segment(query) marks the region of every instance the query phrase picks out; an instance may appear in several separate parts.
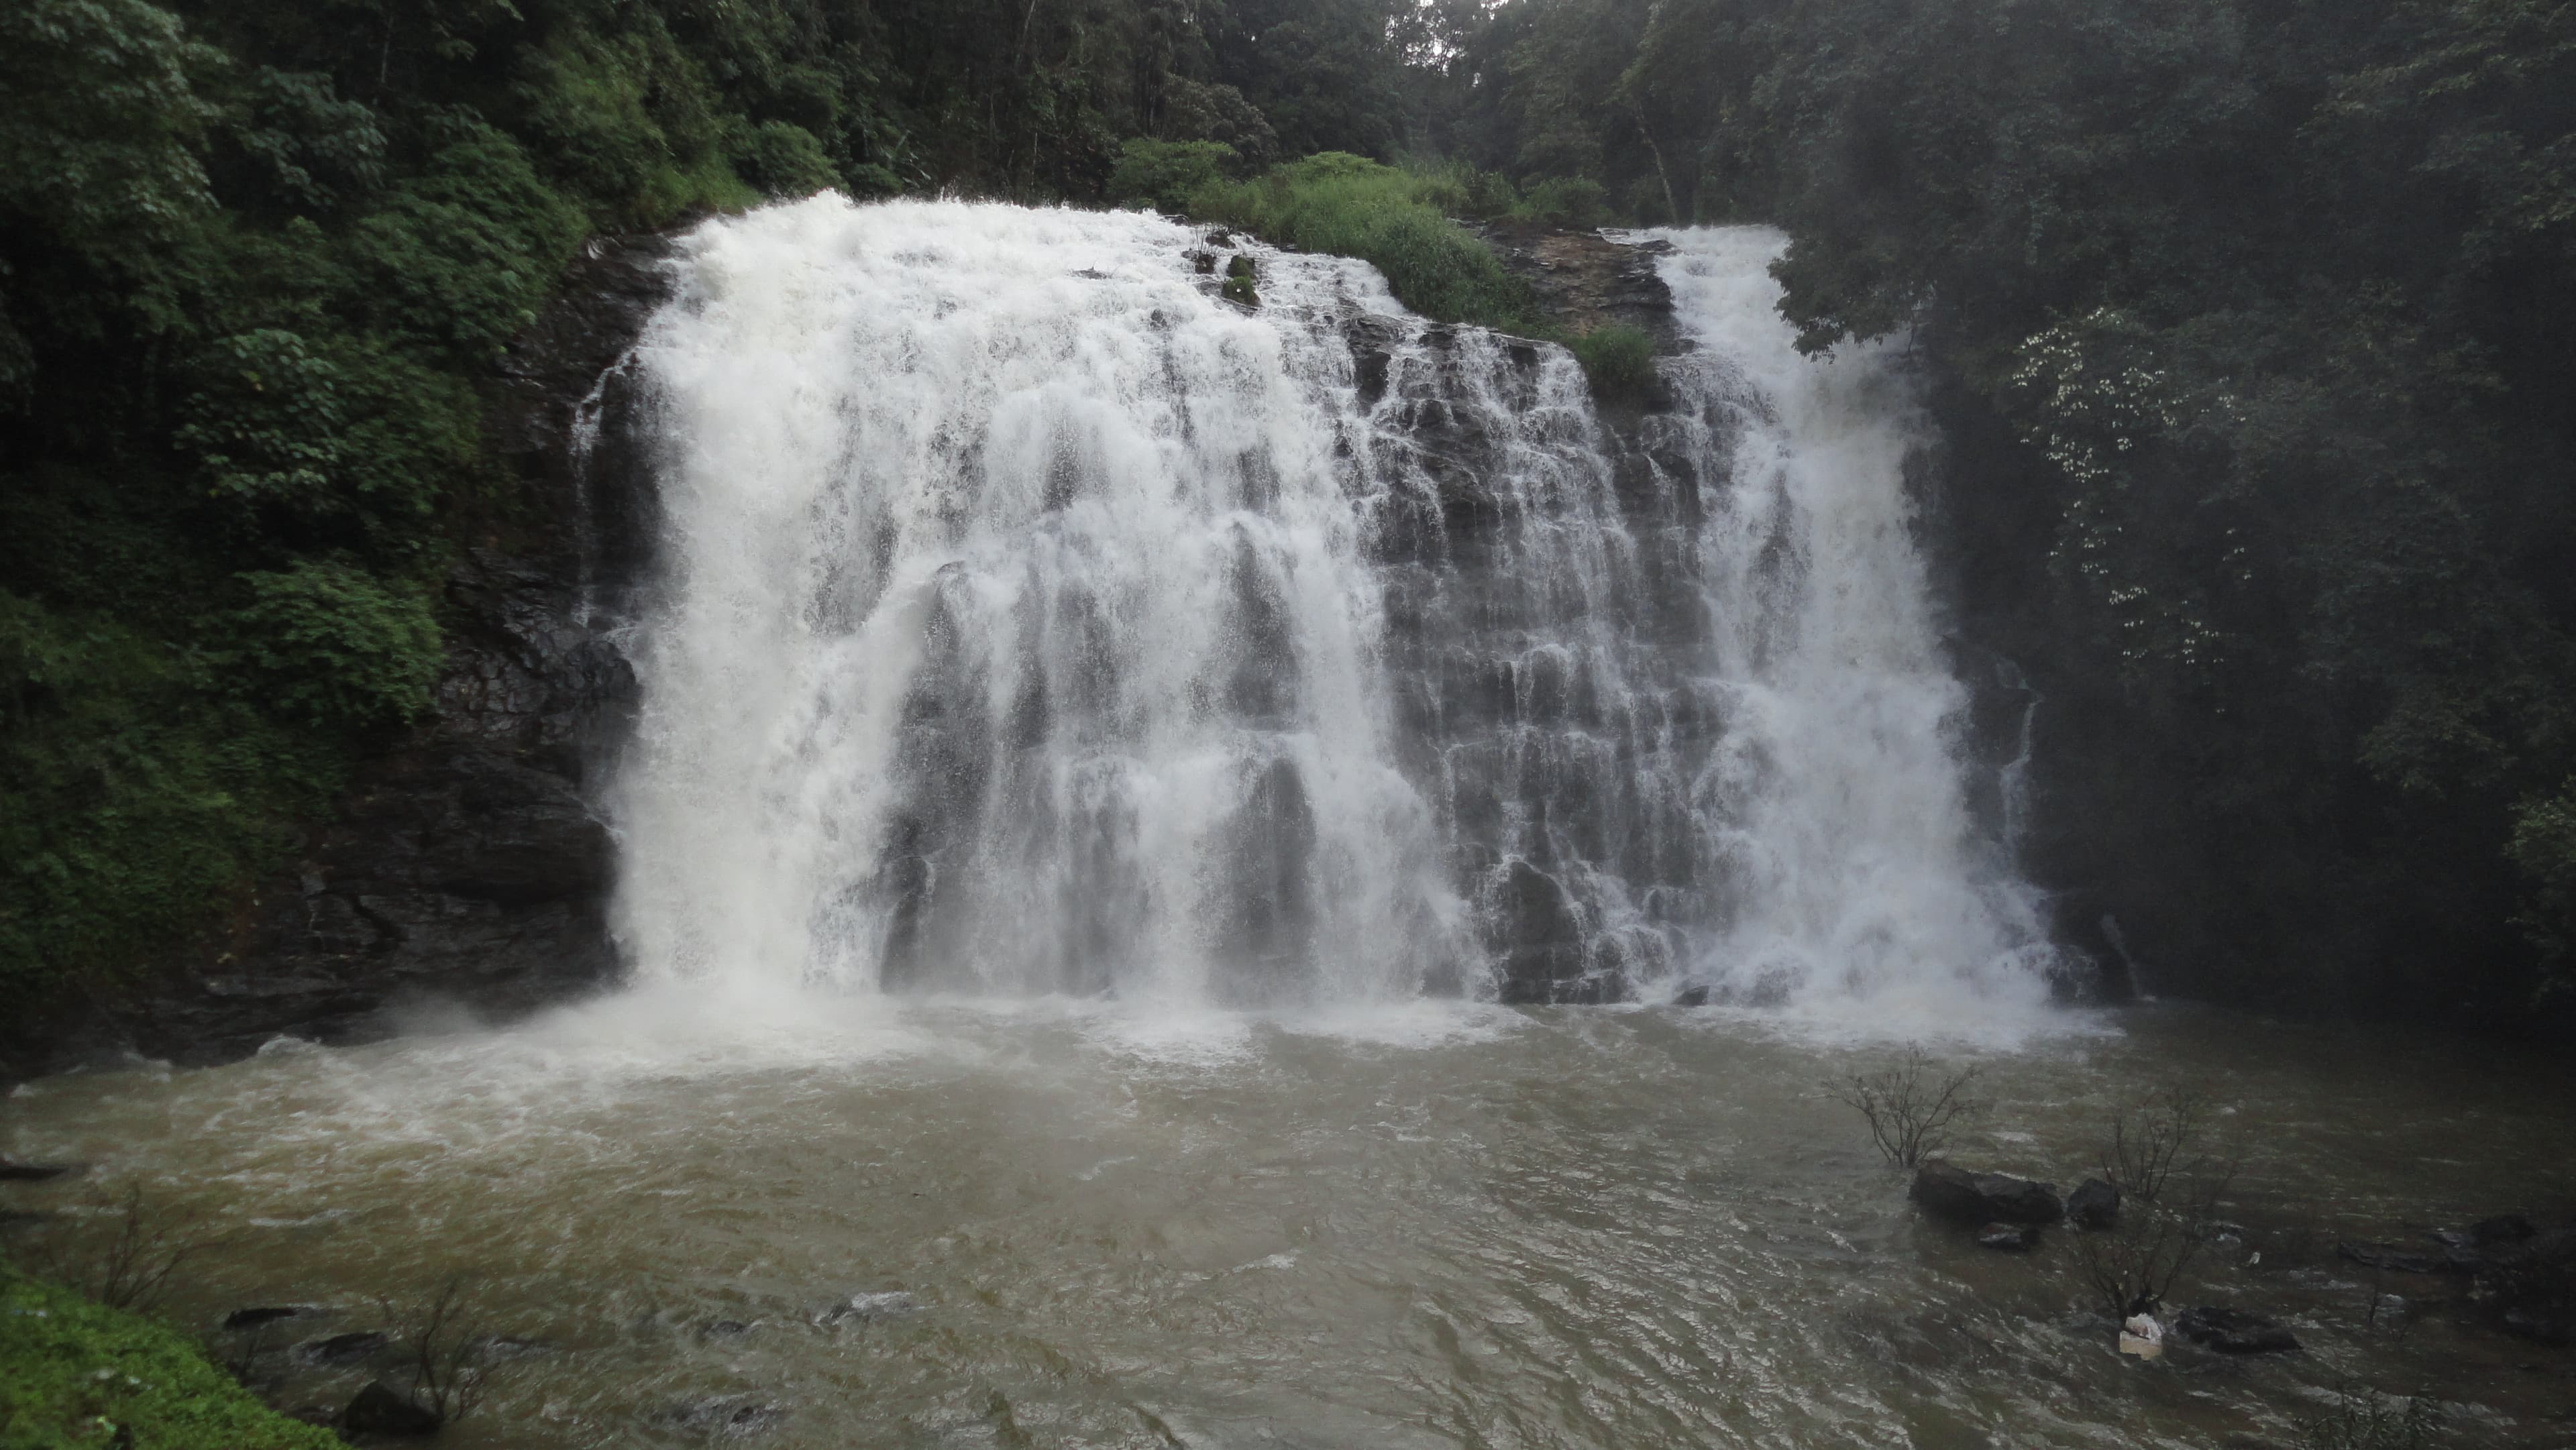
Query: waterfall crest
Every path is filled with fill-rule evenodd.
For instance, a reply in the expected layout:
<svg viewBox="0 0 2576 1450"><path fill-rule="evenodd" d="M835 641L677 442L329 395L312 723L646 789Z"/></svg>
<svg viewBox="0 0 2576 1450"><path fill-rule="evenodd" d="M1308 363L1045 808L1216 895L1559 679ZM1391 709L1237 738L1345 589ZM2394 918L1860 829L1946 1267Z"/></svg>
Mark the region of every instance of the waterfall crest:
<svg viewBox="0 0 2576 1450"><path fill-rule="evenodd" d="M1765 268L1781 239L1755 230L1672 232L1661 264L1697 351L1667 366L1678 407L1614 436L1564 350L1410 317L1363 263L1259 249L1261 307L1222 301L1191 230L1150 216L946 202L856 205L828 196L703 225L683 245L681 288L644 340L663 520L660 579L633 634L643 713L609 802L625 843L616 927L640 977L1016 995L1058 993L1250 1006L1448 995L1597 1002L1701 988L1723 999L1772 1004L2037 1001L2042 940L2030 902L1968 820L1954 745L1962 698L1934 639L1899 473L1915 424L1899 378L1878 352L1813 364L1791 351Z"/></svg>

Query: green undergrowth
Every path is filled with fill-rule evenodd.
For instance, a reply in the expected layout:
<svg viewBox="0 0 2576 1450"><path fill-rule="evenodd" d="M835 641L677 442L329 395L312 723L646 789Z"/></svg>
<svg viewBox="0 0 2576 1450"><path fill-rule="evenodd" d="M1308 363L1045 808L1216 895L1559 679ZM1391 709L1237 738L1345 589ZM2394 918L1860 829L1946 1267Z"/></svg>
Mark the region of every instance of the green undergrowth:
<svg viewBox="0 0 2576 1450"><path fill-rule="evenodd" d="M1442 179L1392 167L1347 153L1325 152L1283 165L1247 182L1204 182L1187 199L1191 216L1232 226L1298 249L1357 257L1376 266L1399 301L1424 316L1518 332L1531 332L1538 323L1529 289L1505 270L1491 248L1452 219L1440 203L1449 196Z"/></svg>
<svg viewBox="0 0 2576 1450"><path fill-rule="evenodd" d="M1571 338L1567 344L1583 367L1594 393L1606 400L1634 401L1652 392L1656 380L1653 339L1643 329L1613 322Z"/></svg>
<svg viewBox="0 0 2576 1450"><path fill-rule="evenodd" d="M1130 142L1111 187L1113 197L1156 204L1304 250L1356 257L1377 267L1400 303L1434 320L1474 324L1564 344L1576 354L1596 395L1606 401L1631 401L1649 394L1654 384L1654 346L1645 331L1618 323L1575 334L1544 318L1528 286L1505 269L1492 246L1455 218L1581 226L1598 222L1605 208L1597 184L1549 181L1523 192L1501 176L1459 165L1390 166L1346 153L1322 153L1285 164L1247 181L1226 180L1220 173L1231 152L1219 146L1184 147Z"/></svg>
<svg viewBox="0 0 2576 1450"><path fill-rule="evenodd" d="M122 1446L137 1450L333 1450L344 1442L325 1429L290 1420L266 1408L216 1366L185 1336L161 1324L89 1301L75 1293L0 1269L0 1450L63 1450L86 1446Z"/></svg>

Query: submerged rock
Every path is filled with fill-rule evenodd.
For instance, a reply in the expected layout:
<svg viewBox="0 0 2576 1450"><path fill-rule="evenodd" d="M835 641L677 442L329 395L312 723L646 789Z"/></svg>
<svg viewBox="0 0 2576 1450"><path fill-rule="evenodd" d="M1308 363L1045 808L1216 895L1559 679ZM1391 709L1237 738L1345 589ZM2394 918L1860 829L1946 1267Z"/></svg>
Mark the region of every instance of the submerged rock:
<svg viewBox="0 0 2576 1450"><path fill-rule="evenodd" d="M2473 1296L2491 1311L2505 1332L2553 1346L2576 1342L2576 1226L2534 1234L2527 1242L2504 1245L2492 1250L2473 1282Z"/></svg>
<svg viewBox="0 0 2576 1450"><path fill-rule="evenodd" d="M2186 1311L2174 1321L2174 1330L2181 1338L2219 1353L2241 1355L2287 1352L2302 1348L2293 1334L2286 1328L2269 1319L2223 1306L2200 1306Z"/></svg>
<svg viewBox="0 0 2576 1450"><path fill-rule="evenodd" d="M319 1306L304 1305L246 1307L230 1312L222 1322L222 1329L235 1332L264 1327L283 1320L326 1316L329 1311Z"/></svg>
<svg viewBox="0 0 2576 1450"><path fill-rule="evenodd" d="M903 1291L860 1292L828 1308L816 1317L817 1324L832 1325L846 1321L875 1322L905 1317L917 1312L919 1307L912 1293Z"/></svg>
<svg viewBox="0 0 2576 1450"><path fill-rule="evenodd" d="M2040 1230L2036 1224L1995 1222L1987 1224L1978 1231L1977 1242L1982 1248L2012 1252L2026 1252L2038 1244Z"/></svg>
<svg viewBox="0 0 2576 1450"><path fill-rule="evenodd" d="M2421 1274L2465 1271L2448 1256L2401 1248L2391 1245L2365 1241L2344 1240L2337 1243L2337 1255L2343 1259L2382 1271Z"/></svg>
<svg viewBox="0 0 2576 1450"><path fill-rule="evenodd" d="M381 1331L358 1331L304 1342L296 1346L293 1352L295 1358L305 1363L331 1367L347 1367L363 1363L385 1348L390 1342L390 1336Z"/></svg>
<svg viewBox="0 0 2576 1450"><path fill-rule="evenodd" d="M74 1172L79 1165L63 1164L36 1164L0 1157L0 1182L30 1182L45 1181Z"/></svg>
<svg viewBox="0 0 2576 1450"><path fill-rule="evenodd" d="M1919 1167L1910 1194L1913 1201L1934 1215L1973 1226L1998 1223L2044 1225L2060 1221L2065 1209L2053 1185L1997 1173L1974 1172L1938 1160Z"/></svg>
<svg viewBox="0 0 2576 1450"><path fill-rule="evenodd" d="M710 1438L747 1438L772 1430L787 1417L785 1409L740 1395L711 1397L680 1402L666 1409L656 1418L685 1431Z"/></svg>
<svg viewBox="0 0 2576 1450"><path fill-rule="evenodd" d="M392 1390L380 1380L370 1383L352 1399L340 1419L347 1430L356 1435L417 1437L435 1434L444 1422L439 1414Z"/></svg>
<svg viewBox="0 0 2576 1450"><path fill-rule="evenodd" d="M2084 1181L2066 1200L2065 1211L2068 1221L2083 1229L2109 1229L2117 1224L2122 1205L2122 1196L2118 1187L2102 1179L2092 1178Z"/></svg>

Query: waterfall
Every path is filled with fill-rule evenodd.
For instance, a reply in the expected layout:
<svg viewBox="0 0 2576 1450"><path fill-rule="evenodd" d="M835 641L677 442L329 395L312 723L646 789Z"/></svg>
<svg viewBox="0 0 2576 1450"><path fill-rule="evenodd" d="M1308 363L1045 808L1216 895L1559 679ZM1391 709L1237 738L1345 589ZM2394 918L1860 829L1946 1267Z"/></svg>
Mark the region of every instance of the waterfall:
<svg viewBox="0 0 2576 1450"><path fill-rule="evenodd" d="M1687 990L1760 1004L2032 1000L2041 941L2022 894L1972 839L1955 745L1962 700L1933 636L1900 473L1917 424L1898 369L1882 349L1816 364L1792 351L1765 268L1781 239L1750 230L1669 233L1663 267L1696 350L1667 367L1676 406L1625 436L1605 427L1565 350L1409 316L1363 263L1257 247L1259 307L1222 300L1196 232L1153 216L946 202L854 205L830 195L702 225L682 245L680 289L640 345L662 514L660 574L630 640L644 703L610 803L624 846L615 925L640 977L999 995L1059 994L1251 1006L1449 995L1596 1002Z"/></svg>

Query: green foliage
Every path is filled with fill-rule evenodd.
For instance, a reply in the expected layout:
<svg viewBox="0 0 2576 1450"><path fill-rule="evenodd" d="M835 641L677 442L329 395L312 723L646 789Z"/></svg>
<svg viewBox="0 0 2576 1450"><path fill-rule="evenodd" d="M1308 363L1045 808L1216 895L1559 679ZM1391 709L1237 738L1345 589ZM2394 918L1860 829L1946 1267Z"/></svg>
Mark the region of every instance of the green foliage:
<svg viewBox="0 0 2576 1450"><path fill-rule="evenodd" d="M1324 152L1278 168L1253 181L1203 186L1191 199L1191 214L1236 226L1301 249L1354 256L1375 264L1400 302L1430 317L1516 329L1530 326L1531 306L1526 287L1507 274L1489 247L1449 218L1435 199L1453 197L1455 183L1446 178L1401 170L1348 153Z"/></svg>
<svg viewBox="0 0 2576 1450"><path fill-rule="evenodd" d="M1144 203L1169 214L1185 210L1194 194L1219 182L1236 153L1232 147L1215 141L1172 142L1135 137L1122 146L1118 163L1107 181L1106 196L1117 204Z"/></svg>
<svg viewBox="0 0 2576 1450"><path fill-rule="evenodd" d="M773 197L800 198L841 185L841 178L811 132L788 121L766 121L750 129L746 137L730 150L733 168L746 182Z"/></svg>
<svg viewBox="0 0 2576 1450"><path fill-rule="evenodd" d="M1650 395L1657 385L1653 340L1644 330L1616 323L1599 326L1571 340L1568 345L1583 368L1594 395L1606 401L1635 401Z"/></svg>
<svg viewBox="0 0 2576 1450"><path fill-rule="evenodd" d="M73 979L108 987L251 872L267 865L288 844L281 820L317 804L340 776L337 753L305 732L282 726L234 690L215 650L164 638L97 612L54 610L14 594L0 593L0 863L0 995L32 1007Z"/></svg>
<svg viewBox="0 0 2576 1450"><path fill-rule="evenodd" d="M247 573L239 577L251 600L230 617L228 634L240 640L253 697L274 712L333 732L367 732L405 723L425 709L440 666L440 632L425 600L415 593L392 588L359 569L337 562L306 561L287 571Z"/></svg>
<svg viewBox="0 0 2576 1450"><path fill-rule="evenodd" d="M1608 218L1610 211L1607 188L1600 182L1588 177L1559 177L1538 181L1526 189L1526 201L1518 213L1549 224L1580 229L1596 227Z"/></svg>
<svg viewBox="0 0 2576 1450"><path fill-rule="evenodd" d="M0 1450L54 1450L58 1447L115 1444L139 1450L332 1450L343 1443L328 1430L284 1418L263 1406L180 1334L158 1323L87 1301L74 1293L0 1269Z"/></svg>

